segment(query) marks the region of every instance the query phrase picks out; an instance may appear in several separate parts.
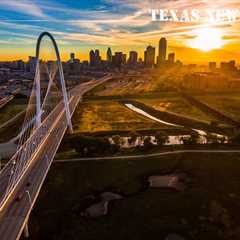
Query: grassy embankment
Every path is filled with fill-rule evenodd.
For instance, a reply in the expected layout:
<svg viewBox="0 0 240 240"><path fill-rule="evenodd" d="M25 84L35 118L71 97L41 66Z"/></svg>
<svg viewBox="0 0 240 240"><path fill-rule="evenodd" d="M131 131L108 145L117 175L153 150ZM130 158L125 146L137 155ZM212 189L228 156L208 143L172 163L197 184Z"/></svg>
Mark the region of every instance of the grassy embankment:
<svg viewBox="0 0 240 240"><path fill-rule="evenodd" d="M4 124L5 123L16 116L18 114L26 109L27 100L26 99L16 98L9 103L7 105L0 109L0 125ZM12 122L11 122L2 128L0 130L0 142L4 142L9 140L13 137L17 135L21 128L23 119L24 117L24 112L19 118Z"/></svg>
<svg viewBox="0 0 240 240"><path fill-rule="evenodd" d="M74 125L77 132L89 132L112 131L136 130L153 129L165 129L170 128L165 125L157 123L150 120L132 112L120 105L118 101L121 101L127 99L136 100L145 104L150 107L152 107L157 110L173 112L173 113L180 114L184 116L202 121L208 123L216 119L210 117L188 103L176 93L163 93L158 96L134 96L125 98L123 97L111 97L100 99L103 97L94 98L90 97L85 98L84 103L79 105L74 115L73 120Z"/></svg>
<svg viewBox="0 0 240 240"><path fill-rule="evenodd" d="M75 112L73 117L73 121L74 131L80 133L85 132L89 132L94 133L92 132L107 131L117 131L126 130L130 131L157 128L161 129L168 128L165 124L159 124L138 115L128 110L123 106L117 102L113 101L96 101L92 102L83 103L79 104Z"/></svg>
<svg viewBox="0 0 240 240"><path fill-rule="evenodd" d="M4 124L7 121L14 117L19 113L25 109L26 107L26 100L17 98L15 98L5 106L4 107L0 109L0 125Z"/></svg>
<svg viewBox="0 0 240 240"><path fill-rule="evenodd" d="M196 98L204 103L205 103L214 108L224 113L230 117L236 120L236 121L240 121L240 93L236 92L232 93L228 93L224 92L226 93L221 93L215 94L217 93L199 94L195 95Z"/></svg>
<svg viewBox="0 0 240 240"><path fill-rule="evenodd" d="M178 232L184 235L188 239L200 240L225 239L239 239L239 227L240 221L239 216L240 206L239 202L240 194L240 179L239 175L240 169L240 156L235 154L194 154L169 156L158 158L147 158L143 160L136 160L94 161L53 165L39 197L37 203L30 220L31 239L110 239L153 239L157 237L163 240L166 233ZM123 200L112 202L110 206L110 212L107 216L94 219L85 218L80 216L80 212L91 203L87 196L106 191L120 192L124 196ZM151 174L163 174L175 171L187 173L186 188L182 193L164 189L144 190L144 179Z"/></svg>

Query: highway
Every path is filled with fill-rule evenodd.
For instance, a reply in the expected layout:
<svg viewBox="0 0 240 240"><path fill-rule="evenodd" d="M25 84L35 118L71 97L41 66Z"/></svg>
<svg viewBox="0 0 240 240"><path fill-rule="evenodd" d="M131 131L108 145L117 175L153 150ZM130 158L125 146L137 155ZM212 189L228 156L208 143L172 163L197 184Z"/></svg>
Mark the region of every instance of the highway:
<svg viewBox="0 0 240 240"><path fill-rule="evenodd" d="M30 213L41 189L41 187L46 177L54 157L64 135L67 129L67 122L63 102L61 102L54 109L51 117L54 121L49 129L47 136L43 139L35 153L31 156L31 160L27 166L22 177L18 180L18 184L16 186L9 194L9 195L5 201L3 195L10 176L11 166L11 162L7 164L1 172L0 177L0 189L2 196L0 200L5 202L1 205L0 212L0 240L12 240L19 239L26 223L27 223ZM85 83L78 86L71 90L69 94L69 103L71 116L73 114L76 107L84 94L93 88L102 83L111 79L109 75L100 79L94 80L89 83Z"/></svg>

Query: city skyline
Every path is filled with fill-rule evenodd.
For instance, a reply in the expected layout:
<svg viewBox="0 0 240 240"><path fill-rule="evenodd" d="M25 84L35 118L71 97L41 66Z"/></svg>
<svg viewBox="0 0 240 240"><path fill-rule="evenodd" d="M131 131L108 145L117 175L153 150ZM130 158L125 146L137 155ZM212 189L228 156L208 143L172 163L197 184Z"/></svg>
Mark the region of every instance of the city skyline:
<svg viewBox="0 0 240 240"><path fill-rule="evenodd" d="M197 64L186 64L181 61L181 59L177 59L175 52L168 51L168 40L165 38L160 38L158 49L150 45L147 46L144 52L144 58L138 57L139 56L137 51L130 51L128 55L123 52L112 52L111 46L107 48L105 59L99 49L91 49L89 52L89 60L80 60L73 51L70 53L67 61L62 61L65 72L75 74L85 70L101 70L105 71L127 69L129 70L134 69L149 68L169 69L175 66L180 67L185 66L190 68L197 67ZM34 56L29 56L28 61L24 61L21 59L6 62L0 61L2 72L5 76L12 71L19 71L19 73L26 73L35 74L36 62L37 58ZM208 69L210 74L215 73L230 73L234 75L239 71L239 67L236 63L235 58L228 61L220 61L210 61L207 63ZM39 54L40 62L49 65L56 61L50 53L50 58L46 58L46 54ZM41 45L42 52L50 52L47 45L47 49L43 49ZM45 32L46 35L51 33Z"/></svg>
<svg viewBox="0 0 240 240"><path fill-rule="evenodd" d="M101 51L98 49L93 48L89 50L87 59L80 59L78 52L69 52L68 56L61 61L68 63L81 63L85 64L87 63L91 66L98 66L102 63L113 63L114 66L119 64L114 63L117 59L120 65L123 64L134 65L138 63L143 63L146 67L150 67L159 66L166 63L175 64L173 63L188 64L194 64L192 61L188 62L183 62L181 58L177 57L175 52L171 51L168 44L168 39L162 37L158 42L158 46L156 47L150 44L147 46L145 48L143 56L137 51L133 49L128 52L119 51L115 51L109 46L106 51ZM227 63L234 62L234 65L239 66L235 59L231 58L226 60L220 59L222 60L213 59L212 61L208 61L201 65L209 66L213 62L216 66L214 67L221 67L221 63ZM8 62L16 62L17 66L19 64L31 62L32 58L35 63L35 56L28 56L26 60L24 59L15 59L8 61L0 61L1 63ZM46 48L41 55L41 59L44 61L55 61L53 56L47 47L47 52Z"/></svg>
<svg viewBox="0 0 240 240"><path fill-rule="evenodd" d="M61 49L63 60L67 60L70 52L75 52L76 56L82 60L88 59L88 53L91 48L98 49L102 52L105 58L108 46L112 48L113 52L123 52L138 51L139 57L143 58L145 48L148 44L157 47L158 41L162 36L168 39L169 52L174 52L183 62L190 63L189 59L194 63L206 63L220 58L224 61L235 59L239 62L240 58L237 53L240 47L239 44L238 21L230 24L222 23L213 24L200 22L198 23L166 23L152 22L149 14L147 10L153 6L164 8L170 7L173 1L162 2L156 1L134 1L125 0L113 1L108 0L100 1L93 0L88 2L72 1L63 0L59 1L51 0L52 1L36 0L34 1L24 0L20 2L15 0L6 1L2 0L0 4L2 15L0 22L0 45L1 51L0 56L0 60L27 59L29 55L34 55L35 48L34 47L36 36L42 31L50 31L56 38ZM218 8L216 7L232 8L240 5L237 1L219 1L218 4L212 1L196 3L190 3L184 0L174 1L176 8L185 8L190 9L195 7L202 8L211 7ZM209 38L213 39L206 49L205 42L209 42Z"/></svg>
<svg viewBox="0 0 240 240"><path fill-rule="evenodd" d="M79 52L71 51L65 62L54 36L46 31L40 34L36 40L36 55L29 56L29 62L20 61L0 62L0 103L1 117L0 180L1 184L0 205L0 230L1 240L14 240L23 238L36 239L74 239L76 235L81 239L110 239L116 235L116 240L129 239L134 240L154 238L157 234L162 239L181 239L226 240L230 236L234 239L239 239L238 198L240 192L237 186L240 180L238 163L240 150L239 116L240 108L240 69L235 60L226 61L222 58L216 60L221 61L220 65L215 61L208 62L208 67L192 64L183 64L180 57L169 47L169 37L161 37L153 46L151 43L144 45L144 59L139 59L138 51L122 52L108 47L106 52L95 46L88 48L90 62L77 59ZM202 45L206 39L201 35L192 40L203 53L222 45L219 35L213 31L210 35L214 41ZM126 220L134 224L126 228ZM219 183L219 188L210 183Z"/></svg>

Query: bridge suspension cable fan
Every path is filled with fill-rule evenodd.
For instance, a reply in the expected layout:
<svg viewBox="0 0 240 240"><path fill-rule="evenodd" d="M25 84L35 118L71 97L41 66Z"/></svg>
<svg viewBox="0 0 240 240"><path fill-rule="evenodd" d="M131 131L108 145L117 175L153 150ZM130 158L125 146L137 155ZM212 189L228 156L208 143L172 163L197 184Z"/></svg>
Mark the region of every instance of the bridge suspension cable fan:
<svg viewBox="0 0 240 240"><path fill-rule="evenodd" d="M32 90L30 95L25 117L21 131L19 135L17 150L9 162L2 171L1 173L11 168L8 180L5 184L3 194L0 198L0 211L2 206L23 176L37 152L39 147L51 130L52 124L59 115L58 109L63 109L70 132L72 132L71 113L70 114L69 98L65 82L62 65L58 48L55 40L51 34L47 32L43 32L39 37L37 42L35 62L35 77L32 86ZM52 45L55 55L55 59L47 62L43 55L41 57L42 43L45 39L49 40Z"/></svg>

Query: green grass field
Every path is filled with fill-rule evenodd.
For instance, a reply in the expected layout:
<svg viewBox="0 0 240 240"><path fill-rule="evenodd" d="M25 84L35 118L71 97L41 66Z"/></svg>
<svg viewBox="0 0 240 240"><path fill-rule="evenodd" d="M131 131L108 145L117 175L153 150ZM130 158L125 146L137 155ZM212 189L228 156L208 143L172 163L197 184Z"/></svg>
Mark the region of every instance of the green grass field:
<svg viewBox="0 0 240 240"><path fill-rule="evenodd" d="M25 99L21 99L17 98L15 99L14 99L0 110L0 126L16 116L19 113L25 110L26 108L27 100ZM24 117L24 112L21 116L0 129L0 142L4 142L8 141L14 137L20 132L22 125L22 124Z"/></svg>
<svg viewBox="0 0 240 240"><path fill-rule="evenodd" d="M221 112L222 112L236 120L240 121L240 93L218 93L220 94L214 93L210 93L208 94L201 95L199 94L195 96L195 97L202 102L207 104L212 107L215 108Z"/></svg>
<svg viewBox="0 0 240 240"><path fill-rule="evenodd" d="M175 232L183 235L188 239L200 240L225 239L239 239L240 183L240 156L232 154L202 154L179 155L156 158L147 158L143 160L124 160L94 161L75 163L54 164L52 167L30 219L30 230L32 239L83 239L87 240L94 239L130 239L134 240L145 239L164 239L167 233ZM111 202L109 215L93 219L80 216L80 212L87 206L87 197L104 191L111 191L123 194L123 200ZM154 174L162 174L174 171L184 172L186 176L186 190L179 192L165 189L154 189L144 190L144 180L148 176Z"/></svg>
<svg viewBox="0 0 240 240"><path fill-rule="evenodd" d="M90 132L105 131L126 130L130 130L128 131L135 130L143 129L160 128L167 128L167 126L162 124L155 123L155 122L142 117L139 115L129 110L119 103L114 101L91 101L93 102L81 103L79 104L74 114L73 119L74 132Z"/></svg>
<svg viewBox="0 0 240 240"><path fill-rule="evenodd" d="M83 103L80 103L75 112L73 119L74 130L77 132L87 132L110 131L114 131L129 130L131 131L147 129L165 129L170 127L166 125L158 123L143 117L140 115L131 111L118 102L117 99L105 99L101 100L93 99L92 100L87 98ZM157 96L155 95L151 96L151 95L143 97L129 98L143 103L158 110L164 111L168 111L173 113L182 115L186 117L192 118L209 123L215 119L205 114L190 104L177 94L177 93L172 92L168 93L162 93ZM121 98L118 100L122 100Z"/></svg>
<svg viewBox="0 0 240 240"><path fill-rule="evenodd" d="M0 109L0 125L5 123L7 121L14 117L19 113L24 110L25 110L26 106L26 101L22 99L13 99L12 101L7 104L7 105Z"/></svg>
<svg viewBox="0 0 240 240"><path fill-rule="evenodd" d="M182 115L185 117L194 118L198 120L206 122L210 122L214 120L214 119L205 114L201 111L199 110L195 107L190 104L180 96L176 93L175 96L172 92L171 95L167 96L167 93L165 96L157 98L152 99L148 98L149 99L139 99L139 101L157 110L164 111L168 111L173 113Z"/></svg>

